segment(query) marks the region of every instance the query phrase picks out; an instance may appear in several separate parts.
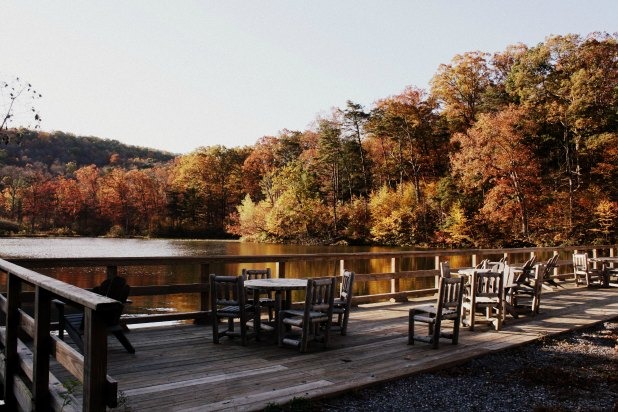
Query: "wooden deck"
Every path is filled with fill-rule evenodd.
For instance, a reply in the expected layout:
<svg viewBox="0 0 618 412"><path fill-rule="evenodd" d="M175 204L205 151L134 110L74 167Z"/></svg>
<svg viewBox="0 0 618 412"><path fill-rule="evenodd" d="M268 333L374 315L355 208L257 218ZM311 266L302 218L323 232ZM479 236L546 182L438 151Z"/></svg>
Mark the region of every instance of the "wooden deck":
<svg viewBox="0 0 618 412"><path fill-rule="evenodd" d="M481 325L473 332L462 329L459 346L444 342L437 351L425 344L407 345L407 315L409 307L419 302L374 304L356 308L352 312L347 336L335 335L330 349L324 350L316 343L309 354L301 354L292 348L279 348L271 341L256 342L252 340L243 348L237 340L223 339L221 344L212 344L210 326L180 325L132 330L128 336L138 351L135 355L128 354L113 337L109 338L109 374L117 380L122 401L134 411L168 411L259 410L272 403L284 404L296 397L313 398L327 396L424 371L445 367L488 353L527 343L540 337L583 327L618 316L618 288L599 289L572 288L545 294L541 302L541 314L535 318L525 317L516 320L508 317L501 332L495 332Z"/></svg>

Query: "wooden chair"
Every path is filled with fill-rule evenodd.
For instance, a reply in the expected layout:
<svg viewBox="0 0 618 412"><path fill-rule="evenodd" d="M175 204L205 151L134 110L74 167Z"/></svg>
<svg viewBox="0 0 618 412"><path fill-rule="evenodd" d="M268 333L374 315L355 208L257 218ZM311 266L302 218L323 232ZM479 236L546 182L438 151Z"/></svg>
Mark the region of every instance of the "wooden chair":
<svg viewBox="0 0 618 412"><path fill-rule="evenodd" d="M309 279L307 285L304 308L299 310L292 309L280 311L278 329L279 336L278 340L279 346L288 345L294 346L299 348L300 352L307 352L309 340L319 341L323 342L324 346L328 348L329 342L329 335L332 319L334 299L334 293L336 282L336 277L325 278ZM286 328L290 328L289 334Z"/></svg>
<svg viewBox="0 0 618 412"><path fill-rule="evenodd" d="M438 348L440 338L444 338L451 339L452 343L457 345L458 341L462 303L462 299L464 287L464 278L449 278L441 276L439 280L439 289L437 301L435 305L421 306L409 309L409 321L408 344L413 345L415 340L426 342L431 344L434 349ZM428 335L415 335L415 322L422 322L428 324ZM452 332L444 332L442 323L446 320L453 320L453 327Z"/></svg>
<svg viewBox="0 0 618 412"><path fill-rule="evenodd" d="M259 299L260 308L263 309L265 308L268 309L268 318L269 322L272 322L274 318L274 314L276 307L276 302L271 292L266 291L261 293L255 289L254 294L251 298L251 302L254 299ZM263 279L271 279L271 271L269 267L265 269L242 269L242 275L244 280Z"/></svg>
<svg viewBox="0 0 618 412"><path fill-rule="evenodd" d="M474 330L474 327L477 322L489 323L493 324L496 330L500 330L502 325L503 317L503 308L504 304L503 299L504 288L503 273L491 272L482 273L474 272L471 278L469 290L463 299L462 308L462 324L469 326L469 330ZM477 320L477 312L481 310L485 312L485 319ZM466 316L469 315L469 320Z"/></svg>
<svg viewBox="0 0 618 412"><path fill-rule="evenodd" d="M533 315L538 314L539 310L543 279L545 268L545 264L536 264L533 269L533 276L526 281L519 283L505 285L505 310L514 317L518 318L519 314L526 313Z"/></svg>
<svg viewBox="0 0 618 412"><path fill-rule="evenodd" d="M446 278L450 278L451 276L450 265L448 261L444 261L439 263L440 273L440 277Z"/></svg>
<svg viewBox="0 0 618 412"><path fill-rule="evenodd" d="M603 270L590 267L587 253L573 253L573 264L575 280L577 287L580 283L586 285L587 287L596 286L601 286L607 283L605 280L605 274Z"/></svg>
<svg viewBox="0 0 618 412"><path fill-rule="evenodd" d="M107 332L115 336L117 339L129 353L134 354L135 350L125 334L127 330L125 326L120 324L120 318L130 292L130 287L124 278L117 276L104 280L100 285L93 288L92 292L105 296L118 301L124 305L121 308L118 312L111 313L107 321ZM64 341L64 331L66 331L82 354L84 350L83 332L84 334L84 315L83 311L76 313L66 313L65 308L65 303L58 300L54 301L59 313L59 338Z"/></svg>
<svg viewBox="0 0 618 412"><path fill-rule="evenodd" d="M550 290L552 289L544 284L546 283L551 286L558 287L563 287L556 282L552 277L554 268L556 268L559 255L555 254L550 258L547 261L543 266L543 270L542 279L543 283L542 286L546 288Z"/></svg>
<svg viewBox="0 0 618 412"><path fill-rule="evenodd" d="M260 311L259 302L250 304L246 302L243 276L219 276L211 273L210 278L211 308L211 312L213 331L213 343L219 343L220 337L224 336L233 337L240 336L242 345L245 346L249 335L247 322L253 320L253 335L259 340L260 322ZM219 322L221 318L227 319L227 328L222 331L219 328ZM239 331L235 331L235 319L239 319Z"/></svg>
<svg viewBox="0 0 618 412"><path fill-rule="evenodd" d="M340 286L340 293L339 297L334 299L333 310L333 315L337 315L337 320L332 322L332 326L338 327L342 336L346 336L348 322L350 311L353 292L354 272L344 271Z"/></svg>

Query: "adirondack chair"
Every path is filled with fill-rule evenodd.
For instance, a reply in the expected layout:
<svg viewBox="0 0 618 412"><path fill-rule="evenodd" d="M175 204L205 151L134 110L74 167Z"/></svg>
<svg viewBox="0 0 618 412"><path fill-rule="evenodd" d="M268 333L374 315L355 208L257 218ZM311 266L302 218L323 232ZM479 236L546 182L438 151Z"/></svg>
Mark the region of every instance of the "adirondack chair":
<svg viewBox="0 0 618 412"><path fill-rule="evenodd" d="M548 288L547 289L551 290L551 288L544 283L546 283L551 286L564 288L552 278L553 271L556 267L559 255L555 254L544 264L543 268L543 272L542 279L544 284L541 286Z"/></svg>
<svg viewBox="0 0 618 412"><path fill-rule="evenodd" d="M543 279L545 268L545 264L536 264L533 269L533 275L524 282L505 285L505 308L507 312L516 318L525 313L533 315L538 314L539 310Z"/></svg>
<svg viewBox="0 0 618 412"><path fill-rule="evenodd" d="M431 344L434 349L438 348L440 338L444 338L451 339L452 343L457 345L458 341L464 284L465 279L463 277L457 278L445 277L441 276L439 280L439 290L436 304L416 307L409 310L409 321L408 344L413 345L415 340L426 342ZM428 335L421 335L415 334L415 322L428 323ZM444 332L442 323L446 320L453 321L453 325L452 332Z"/></svg>
<svg viewBox="0 0 618 412"><path fill-rule="evenodd" d="M503 298L504 288L503 273L491 272L482 273L474 272L469 285L470 289L464 297L462 305L462 324L467 325L470 330L474 330L475 324L480 322L493 324L496 330L500 330L503 322L503 309L504 303ZM478 319L477 314L478 311L485 311L485 319Z"/></svg>
<svg viewBox="0 0 618 412"><path fill-rule="evenodd" d="M332 320L334 299L334 293L336 282L336 277L325 278L309 279L307 285L305 301L303 309L298 310L294 309L283 310L279 312L279 316L278 331L279 335L278 342L280 347L284 345L290 345L299 348L300 352L307 352L309 341L321 341L327 348L329 344L329 335ZM289 327L289 332L285 329Z"/></svg>
<svg viewBox="0 0 618 412"><path fill-rule="evenodd" d="M54 302L58 310L59 316L59 338L63 340L65 329L82 354L84 349L83 335L84 331L84 313L66 313L65 309L65 305L62 301L55 300ZM125 305L130 291L130 287L124 278L117 276L105 280L100 285L93 288L92 292L114 299ZM117 339L130 354L136 351L124 333L128 330L119 323L122 309L116 313L112 313L107 320L108 323L107 328L108 333L114 335Z"/></svg>
<svg viewBox="0 0 618 412"><path fill-rule="evenodd" d="M354 272L344 271L341 282L340 289L340 293L339 297L334 299L333 308L333 315L337 316L336 320L331 322L333 327L338 327L342 336L346 336L348 322L350 311L353 292Z"/></svg>
<svg viewBox="0 0 618 412"><path fill-rule="evenodd" d="M444 261L439 263L440 271L440 277L446 278L450 278L451 276L450 265L448 261Z"/></svg>
<svg viewBox="0 0 618 412"><path fill-rule="evenodd" d="M607 283L605 280L606 275L602 269L597 269L590 267L587 253L573 253L573 265L576 285L584 284L588 287L595 286L601 286Z"/></svg>
<svg viewBox="0 0 618 412"><path fill-rule="evenodd" d="M260 308L262 309L266 308L268 311L268 318L269 322L272 322L274 318L274 314L276 307L276 302L271 292L254 290L253 295L249 299L251 304L254 299L259 299ZM242 275L244 280L263 279L271 279L271 271L269 267L265 269L242 269Z"/></svg>
<svg viewBox="0 0 618 412"><path fill-rule="evenodd" d="M253 322L253 330L252 335L259 341L260 321L260 311L259 302L247 303L245 297L244 281L243 276L221 276L210 274L211 311L213 334L213 343L219 343L221 336L235 337L240 336L242 345L245 346L250 335L247 324L251 319ZM227 320L227 327L224 331L219 329L219 323L222 318ZM239 331L235 331L235 319L239 319Z"/></svg>

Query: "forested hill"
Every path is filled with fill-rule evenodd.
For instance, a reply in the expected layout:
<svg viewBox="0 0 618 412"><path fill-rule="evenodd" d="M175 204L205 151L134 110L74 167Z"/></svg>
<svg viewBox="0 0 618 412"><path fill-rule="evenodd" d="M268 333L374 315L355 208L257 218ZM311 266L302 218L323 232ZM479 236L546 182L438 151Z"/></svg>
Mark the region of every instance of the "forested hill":
<svg viewBox="0 0 618 412"><path fill-rule="evenodd" d="M61 169L70 164L77 168L93 164L100 167L112 164L130 169L148 167L158 163L166 162L174 158L174 154L153 149L127 145L115 140L78 136L62 132L49 133L28 131L24 133L17 139L12 140L9 144L0 144L0 166L11 166L24 167L28 165L45 165L48 170Z"/></svg>

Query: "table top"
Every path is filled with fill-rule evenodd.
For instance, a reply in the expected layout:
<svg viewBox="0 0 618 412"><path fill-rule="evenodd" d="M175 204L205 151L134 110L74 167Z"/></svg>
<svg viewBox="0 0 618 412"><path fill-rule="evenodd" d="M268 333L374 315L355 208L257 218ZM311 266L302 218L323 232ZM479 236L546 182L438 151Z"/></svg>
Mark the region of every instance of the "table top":
<svg viewBox="0 0 618 412"><path fill-rule="evenodd" d="M245 287L251 289L258 289L281 290L303 289L307 287L307 279L283 278L271 278L267 279L259 279L247 280L243 283Z"/></svg>
<svg viewBox="0 0 618 412"><path fill-rule="evenodd" d="M457 270L458 275L459 274L471 276L474 272L479 273L490 273L494 271L490 268L462 268Z"/></svg>
<svg viewBox="0 0 618 412"><path fill-rule="evenodd" d="M597 257L595 258L589 258L590 261L595 262L603 262L618 263L618 257Z"/></svg>

